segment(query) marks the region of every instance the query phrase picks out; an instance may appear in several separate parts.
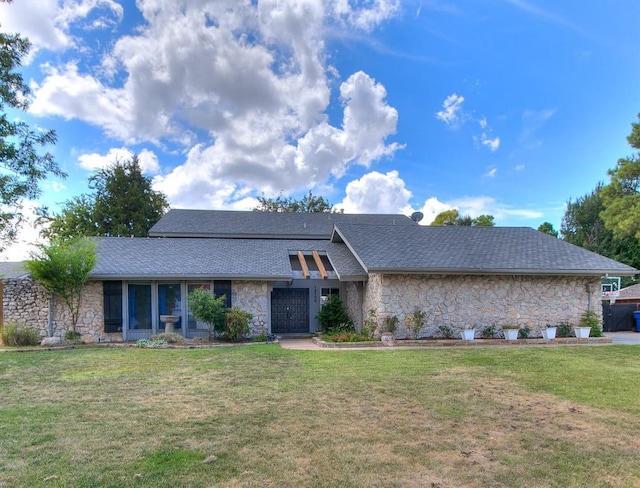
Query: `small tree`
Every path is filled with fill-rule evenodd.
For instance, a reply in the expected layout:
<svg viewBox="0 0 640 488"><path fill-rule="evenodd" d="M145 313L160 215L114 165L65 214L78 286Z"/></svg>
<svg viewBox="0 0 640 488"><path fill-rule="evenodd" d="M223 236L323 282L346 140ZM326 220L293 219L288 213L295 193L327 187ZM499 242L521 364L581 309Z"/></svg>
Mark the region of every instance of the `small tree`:
<svg viewBox="0 0 640 488"><path fill-rule="evenodd" d="M77 239L72 241L62 242L55 242L49 245L40 245L38 252L32 254L32 259L25 262L25 267L32 277L51 293L57 295L65 304L71 314L71 333L75 335L79 314L82 292L91 270L95 267L97 260L94 243L86 239Z"/></svg>
<svg viewBox="0 0 640 488"><path fill-rule="evenodd" d="M203 288L199 288L189 293L188 297L189 309L191 313L196 319L205 323L209 326L210 333L214 335L216 331L221 332L224 328L227 310L225 305L226 297L223 295L219 297L215 297L207 290Z"/></svg>
<svg viewBox="0 0 640 488"><path fill-rule="evenodd" d="M326 303L323 304L317 316L318 321L321 326L323 332L329 332L340 329L343 324L349 324L350 320L348 315L345 310L342 302L338 295L331 295Z"/></svg>

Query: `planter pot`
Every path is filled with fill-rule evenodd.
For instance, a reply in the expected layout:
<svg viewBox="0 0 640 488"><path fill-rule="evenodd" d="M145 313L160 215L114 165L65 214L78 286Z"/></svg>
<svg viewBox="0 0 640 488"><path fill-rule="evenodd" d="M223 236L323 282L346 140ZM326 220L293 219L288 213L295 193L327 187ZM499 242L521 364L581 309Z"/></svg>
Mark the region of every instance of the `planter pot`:
<svg viewBox="0 0 640 488"><path fill-rule="evenodd" d="M554 339L556 338L556 335L557 327L547 327L549 328L545 328L541 329L542 337L547 340Z"/></svg>
<svg viewBox="0 0 640 488"><path fill-rule="evenodd" d="M503 329L504 334L506 340L517 340L519 331L519 329Z"/></svg>
<svg viewBox="0 0 640 488"><path fill-rule="evenodd" d="M576 338L583 339L584 339L588 338L590 333L591 327L574 327L574 331L576 336Z"/></svg>
<svg viewBox="0 0 640 488"><path fill-rule="evenodd" d="M461 333L462 339L470 341L470 340L474 340L475 336L475 330L473 329L465 329L461 331Z"/></svg>
<svg viewBox="0 0 640 488"><path fill-rule="evenodd" d="M395 344L395 339L394 334L389 332L386 332L381 334L381 340L384 346L394 346Z"/></svg>

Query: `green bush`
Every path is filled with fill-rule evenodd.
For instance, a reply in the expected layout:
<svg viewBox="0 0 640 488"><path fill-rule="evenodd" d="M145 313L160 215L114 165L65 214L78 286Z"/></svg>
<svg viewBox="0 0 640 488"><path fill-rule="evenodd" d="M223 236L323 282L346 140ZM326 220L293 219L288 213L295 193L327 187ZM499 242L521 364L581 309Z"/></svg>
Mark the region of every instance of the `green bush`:
<svg viewBox="0 0 640 488"><path fill-rule="evenodd" d="M590 327L591 329L590 336L595 337L602 337L603 333L599 317L594 311L588 311L583 313L580 319L580 326L585 327Z"/></svg>
<svg viewBox="0 0 640 488"><path fill-rule="evenodd" d="M377 311L374 309L370 309L368 312L368 316L363 322L361 331L363 335L372 338L376 336L379 326L377 315Z"/></svg>
<svg viewBox="0 0 640 488"><path fill-rule="evenodd" d="M372 341L373 339L368 336L363 334L359 334L355 332L330 332L322 334L322 339L328 342L338 342L342 343L363 342Z"/></svg>
<svg viewBox="0 0 640 488"><path fill-rule="evenodd" d="M267 342L268 340L268 336L267 332L263 330L259 335L253 338L253 341L256 342Z"/></svg>
<svg viewBox="0 0 640 488"><path fill-rule="evenodd" d="M566 322L560 322L558 326L557 327L556 336L559 337L564 338L572 336L573 332L573 328L570 323Z"/></svg>
<svg viewBox="0 0 640 488"><path fill-rule="evenodd" d="M14 323L8 323L1 329L0 336L3 344L10 347L25 346L35 346L40 344L41 340L39 333L36 329L25 326L19 326Z"/></svg>
<svg viewBox="0 0 640 488"><path fill-rule="evenodd" d="M405 317L405 321L407 324L407 329L414 339L417 339L422 328L424 324L426 316L426 312L422 311L416 308L413 313Z"/></svg>
<svg viewBox="0 0 640 488"><path fill-rule="evenodd" d="M225 328L225 316L227 312L226 305L226 298L224 295L220 297L214 297L209 290L203 288L199 288L189 293L188 298L189 308L193 317L209 325L210 331L214 336L216 332L222 332Z"/></svg>
<svg viewBox="0 0 640 488"><path fill-rule="evenodd" d="M486 339L492 339L496 337L496 327L495 325L492 325L485 327L482 331L480 335L481 338Z"/></svg>
<svg viewBox="0 0 640 488"><path fill-rule="evenodd" d="M446 325L439 325L438 328L443 337L447 339L451 339L453 336L453 332L452 328Z"/></svg>
<svg viewBox="0 0 640 488"><path fill-rule="evenodd" d="M184 337L176 333L170 333L164 332L166 333L161 333L154 336L152 338L153 341L163 341L169 344L184 344L185 342Z"/></svg>
<svg viewBox="0 0 640 488"><path fill-rule="evenodd" d="M238 342L244 337L248 335L250 331L249 326L249 321L253 318L252 314L244 311L237 307L233 307L227 311L225 319L225 327L224 334L227 339L233 342Z"/></svg>
<svg viewBox="0 0 640 488"><path fill-rule="evenodd" d="M531 329L527 326L525 325L519 329L518 336L519 339L526 339L530 338L531 334Z"/></svg>
<svg viewBox="0 0 640 488"><path fill-rule="evenodd" d="M396 330L399 322L399 318L395 315L391 315L389 316L385 316L383 320L384 333L385 332L394 333Z"/></svg>
<svg viewBox="0 0 640 488"><path fill-rule="evenodd" d="M79 341L82 335L78 332L74 332L73 330L69 330L64 334L64 339L67 341L76 342L74 341Z"/></svg>
<svg viewBox="0 0 640 488"><path fill-rule="evenodd" d="M342 302L338 295L330 295L329 299L322 306L317 316L317 318L323 332L333 331L343 324L351 322L349 317L345 310Z"/></svg>

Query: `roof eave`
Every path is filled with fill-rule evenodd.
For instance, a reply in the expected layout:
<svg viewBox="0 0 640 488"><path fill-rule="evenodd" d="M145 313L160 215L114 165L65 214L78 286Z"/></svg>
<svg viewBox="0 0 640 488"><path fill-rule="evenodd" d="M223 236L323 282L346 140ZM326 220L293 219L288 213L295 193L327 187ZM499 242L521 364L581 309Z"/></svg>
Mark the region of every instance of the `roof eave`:
<svg viewBox="0 0 640 488"><path fill-rule="evenodd" d="M89 275L89 280L98 281L120 280L127 281L149 281L147 280L160 281L178 280L182 281L217 280L254 281L287 281L293 279L292 274L284 275L229 275L225 274L187 275L180 274L168 275L150 274L146 275L102 274Z"/></svg>
<svg viewBox="0 0 640 488"><path fill-rule="evenodd" d="M462 268L431 268L427 269L411 268L376 268L368 267L369 274L423 274L436 275L447 274L470 275L519 275L542 276L604 276L608 274L618 276L634 276L638 271L628 271L605 269L572 270L562 269L539 269L535 270L529 269L482 269L472 268L468 269Z"/></svg>

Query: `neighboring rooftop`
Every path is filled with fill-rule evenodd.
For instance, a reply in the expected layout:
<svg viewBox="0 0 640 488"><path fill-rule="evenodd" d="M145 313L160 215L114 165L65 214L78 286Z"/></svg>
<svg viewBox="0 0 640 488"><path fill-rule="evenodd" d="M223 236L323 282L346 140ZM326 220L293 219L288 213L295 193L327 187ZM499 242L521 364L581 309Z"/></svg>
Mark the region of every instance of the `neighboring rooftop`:
<svg viewBox="0 0 640 488"><path fill-rule="evenodd" d="M5 279L20 278L25 276L29 273L24 269L22 262L0 262L0 279Z"/></svg>
<svg viewBox="0 0 640 488"><path fill-rule="evenodd" d="M379 226L348 224L338 224L332 238L333 242L345 242L354 253L365 270L369 272L408 273L507 274L573 275L630 275L637 274L638 270L530 228L446 226Z"/></svg>
<svg viewBox="0 0 640 488"><path fill-rule="evenodd" d="M640 299L640 284L637 284L621 289L619 295L616 299Z"/></svg>
<svg viewBox="0 0 640 488"><path fill-rule="evenodd" d="M395 214L362 214L316 213L238 211L196 210L172 209L159 220L149 231L150 237L208 237L286 239L329 239L335 223L364 224L378 226L396 226L403 225L414 226L418 225L407 216Z"/></svg>

